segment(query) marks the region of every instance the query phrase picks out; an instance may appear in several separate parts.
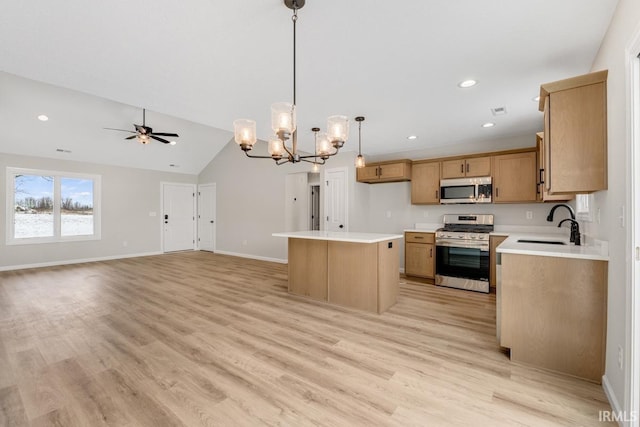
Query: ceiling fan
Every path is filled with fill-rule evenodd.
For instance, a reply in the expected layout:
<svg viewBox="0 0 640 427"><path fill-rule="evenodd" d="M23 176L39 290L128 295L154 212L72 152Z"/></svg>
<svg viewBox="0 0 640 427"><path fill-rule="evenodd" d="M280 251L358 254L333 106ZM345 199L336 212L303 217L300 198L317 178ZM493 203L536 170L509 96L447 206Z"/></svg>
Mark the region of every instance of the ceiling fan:
<svg viewBox="0 0 640 427"><path fill-rule="evenodd" d="M145 144L151 143L151 139L159 141L166 144L175 145L175 141L170 141L161 137L179 137L179 135L175 133L167 133L153 132L153 128L146 126L146 111L147 110L143 109L143 124L141 125L134 124L136 131L129 130L110 128L105 128L103 129L121 131L135 134L124 138L127 140L137 138L140 143Z"/></svg>

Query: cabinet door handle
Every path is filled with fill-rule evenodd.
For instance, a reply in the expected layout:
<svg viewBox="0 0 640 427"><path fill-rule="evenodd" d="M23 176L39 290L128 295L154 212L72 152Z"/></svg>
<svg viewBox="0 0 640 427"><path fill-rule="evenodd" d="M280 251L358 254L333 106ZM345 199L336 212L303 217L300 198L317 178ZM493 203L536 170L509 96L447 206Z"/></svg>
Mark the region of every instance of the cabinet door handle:
<svg viewBox="0 0 640 427"><path fill-rule="evenodd" d="M499 189L500 188L496 187L496 198L500 197L499 196Z"/></svg>
<svg viewBox="0 0 640 427"><path fill-rule="evenodd" d="M544 170L542 167L540 170L539 168L539 182L540 184L544 184L544 180L543 176Z"/></svg>
<svg viewBox="0 0 640 427"><path fill-rule="evenodd" d="M469 173L470 169L470 167L468 163L466 165L466 172Z"/></svg>
<svg viewBox="0 0 640 427"><path fill-rule="evenodd" d="M382 177L382 168L380 167L378 167L379 171L379 176Z"/></svg>
<svg viewBox="0 0 640 427"><path fill-rule="evenodd" d="M422 239L425 237L421 236L414 236L415 239Z"/></svg>
<svg viewBox="0 0 640 427"><path fill-rule="evenodd" d="M434 257L433 256L433 248L430 248L430 258Z"/></svg>
<svg viewBox="0 0 640 427"><path fill-rule="evenodd" d="M435 190L435 199L438 200L439 198L439 191L437 190Z"/></svg>
<svg viewBox="0 0 640 427"><path fill-rule="evenodd" d="M378 175L379 168L377 167L376 166L375 173L376 178Z"/></svg>
<svg viewBox="0 0 640 427"><path fill-rule="evenodd" d="M461 164L461 173L464 173L464 164Z"/></svg>

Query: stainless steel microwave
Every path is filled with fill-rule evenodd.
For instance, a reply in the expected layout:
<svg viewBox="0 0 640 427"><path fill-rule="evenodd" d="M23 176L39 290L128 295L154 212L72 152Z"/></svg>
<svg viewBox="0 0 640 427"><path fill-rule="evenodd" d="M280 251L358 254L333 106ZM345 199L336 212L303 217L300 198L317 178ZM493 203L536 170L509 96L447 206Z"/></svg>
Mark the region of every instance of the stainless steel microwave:
<svg viewBox="0 0 640 427"><path fill-rule="evenodd" d="M492 177L476 177L474 178L466 178L444 179L440 180L440 200L441 204L457 204L480 203L492 203Z"/></svg>

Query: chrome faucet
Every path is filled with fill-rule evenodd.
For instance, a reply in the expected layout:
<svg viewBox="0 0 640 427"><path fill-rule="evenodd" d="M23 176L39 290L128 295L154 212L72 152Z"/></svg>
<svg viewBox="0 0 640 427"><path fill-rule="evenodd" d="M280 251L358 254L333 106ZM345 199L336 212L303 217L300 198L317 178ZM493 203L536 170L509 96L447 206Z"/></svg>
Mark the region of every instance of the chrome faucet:
<svg viewBox="0 0 640 427"><path fill-rule="evenodd" d="M577 246L581 246L581 240L579 228L579 224L576 220L568 218L566 218L559 222L558 227L562 227L561 226L564 222L569 221L571 222L571 227L570 242L574 242Z"/></svg>
<svg viewBox="0 0 640 427"><path fill-rule="evenodd" d="M564 207L569 210L571 218L563 219L558 225L559 228L566 221L571 221L571 227L570 242L575 243L575 245L581 245L581 240L580 236L579 225L576 219L574 211L570 205L564 204L558 204L553 206L547 218L548 223L553 221L553 219L555 210L560 207Z"/></svg>

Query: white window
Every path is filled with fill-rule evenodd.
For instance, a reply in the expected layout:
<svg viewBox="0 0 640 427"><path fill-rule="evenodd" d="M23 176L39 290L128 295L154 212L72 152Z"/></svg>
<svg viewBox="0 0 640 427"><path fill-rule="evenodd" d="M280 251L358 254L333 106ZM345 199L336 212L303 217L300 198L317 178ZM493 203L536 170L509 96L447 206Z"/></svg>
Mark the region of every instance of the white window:
<svg viewBox="0 0 640 427"><path fill-rule="evenodd" d="M101 180L99 175L94 175L14 168L7 168L7 244L43 243L82 240L100 240L100 188Z"/></svg>

